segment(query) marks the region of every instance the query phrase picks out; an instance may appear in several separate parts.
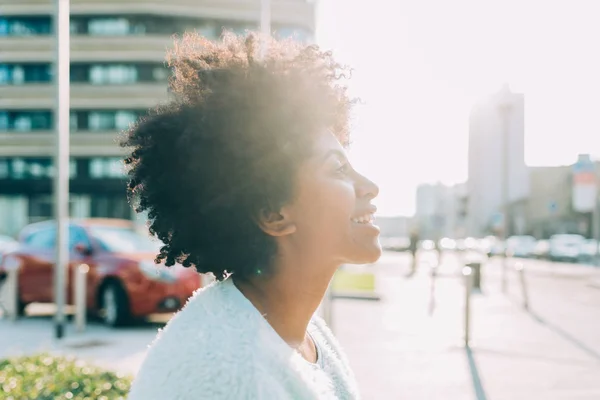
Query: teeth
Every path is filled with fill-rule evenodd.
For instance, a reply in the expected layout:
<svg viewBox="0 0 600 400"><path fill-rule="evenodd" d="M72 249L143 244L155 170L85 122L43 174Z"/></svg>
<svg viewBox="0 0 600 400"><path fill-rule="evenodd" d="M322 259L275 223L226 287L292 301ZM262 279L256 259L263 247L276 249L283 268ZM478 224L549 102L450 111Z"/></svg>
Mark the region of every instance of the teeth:
<svg viewBox="0 0 600 400"><path fill-rule="evenodd" d="M351 219L352 222L357 223L364 224L372 222L373 219L371 214L368 214L363 216L354 218Z"/></svg>

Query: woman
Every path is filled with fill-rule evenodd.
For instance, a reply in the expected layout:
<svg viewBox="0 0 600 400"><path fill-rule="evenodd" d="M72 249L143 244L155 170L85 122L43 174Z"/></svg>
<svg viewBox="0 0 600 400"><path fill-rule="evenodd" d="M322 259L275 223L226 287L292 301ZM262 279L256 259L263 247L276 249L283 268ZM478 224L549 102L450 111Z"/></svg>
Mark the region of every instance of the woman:
<svg viewBox="0 0 600 400"><path fill-rule="evenodd" d="M360 396L343 352L322 320L314 316L336 269L344 263L372 263L380 257L379 230L372 223L375 208L370 202L378 193L378 187L354 170L347 159L344 148L348 141L348 115L352 103L339 80L346 71L327 54L312 46L306 47L290 42L270 42L267 55L259 59L259 40L252 34L245 37L226 35L221 43L212 43L192 34L182 38L167 59L175 74L169 85L175 99L150 113L128 132L122 144L132 150L126 161L131 179L129 188L138 212L148 211L150 232L165 243L155 261L170 266L176 263L215 275L217 282L198 292L158 335L131 389L130 400L173 399L354 399Z"/></svg>

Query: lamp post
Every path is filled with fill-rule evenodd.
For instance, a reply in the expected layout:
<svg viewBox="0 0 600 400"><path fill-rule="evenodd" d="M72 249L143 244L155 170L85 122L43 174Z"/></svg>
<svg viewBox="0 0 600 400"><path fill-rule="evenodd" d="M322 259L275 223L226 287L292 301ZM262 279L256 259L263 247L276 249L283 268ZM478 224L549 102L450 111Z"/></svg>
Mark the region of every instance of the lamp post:
<svg viewBox="0 0 600 400"><path fill-rule="evenodd" d="M501 150L502 164L502 185L501 200L503 216L502 223L502 238L504 245L504 249L502 261L502 274L501 282L503 294L507 292L508 277L507 240L509 235L508 231L509 227L509 174L509 118L512 105L509 98L510 92L508 85L505 85L500 94L499 108L502 124L502 146Z"/></svg>
<svg viewBox="0 0 600 400"><path fill-rule="evenodd" d="M54 113L55 123L55 147L53 184L54 182L54 213L56 224L56 255L54 267L54 294L56 309L54 320L55 324L55 337L60 340L64 335L66 292L66 277L69 253L68 245L69 189L69 147L70 73L69 69L70 59L70 0L55 0L54 20L55 44L55 65L54 72L55 92L56 96Z"/></svg>

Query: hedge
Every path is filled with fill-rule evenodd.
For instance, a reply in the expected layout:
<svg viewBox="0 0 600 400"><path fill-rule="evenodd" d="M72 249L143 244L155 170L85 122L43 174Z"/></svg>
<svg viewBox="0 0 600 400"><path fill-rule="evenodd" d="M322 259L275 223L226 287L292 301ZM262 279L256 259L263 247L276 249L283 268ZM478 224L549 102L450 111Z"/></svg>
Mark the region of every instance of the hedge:
<svg viewBox="0 0 600 400"><path fill-rule="evenodd" d="M47 354L13 358L0 360L0 398L8 400L28 400L32 399L47 400L59 399L64 400L110 400L125 399L131 384L131 377L104 370L75 359Z"/></svg>

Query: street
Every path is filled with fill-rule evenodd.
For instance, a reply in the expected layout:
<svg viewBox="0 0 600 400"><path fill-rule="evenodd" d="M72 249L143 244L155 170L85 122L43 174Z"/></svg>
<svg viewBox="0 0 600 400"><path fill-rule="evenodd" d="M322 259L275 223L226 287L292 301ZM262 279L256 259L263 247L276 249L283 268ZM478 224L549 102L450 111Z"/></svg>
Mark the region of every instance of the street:
<svg viewBox="0 0 600 400"><path fill-rule="evenodd" d="M530 260L521 261L525 267L531 310L523 310L517 272L510 269L508 297L500 291L501 260L491 260L482 271L482 292L472 296L472 340L470 349L466 350L463 342L464 300L465 294L459 258L452 254L445 255L434 286L435 308L431 303L432 282L429 268L436 262L430 253L421 257L419 273L407 279L410 256L398 253L386 253L372 269L376 275L376 290L381 296L381 301L335 299L332 311L332 328L348 355L365 399L508 399L512 400L529 399L600 399L600 284L600 270L589 267ZM0 358L10 355L46 350L76 355L100 365L126 373L135 373L160 323L147 323L125 329L110 330L92 321L83 335L69 331L65 343L57 344L52 341L51 318L41 315L13 323L0 319Z"/></svg>

